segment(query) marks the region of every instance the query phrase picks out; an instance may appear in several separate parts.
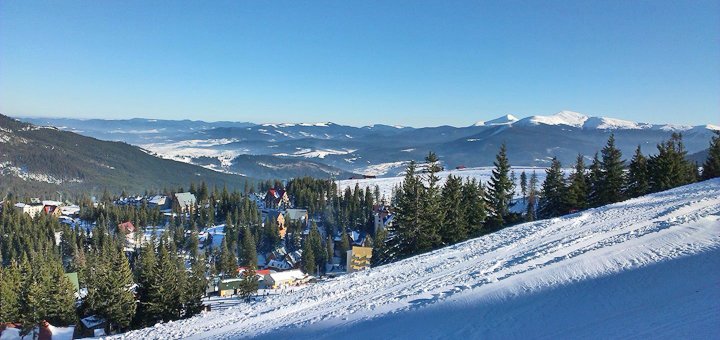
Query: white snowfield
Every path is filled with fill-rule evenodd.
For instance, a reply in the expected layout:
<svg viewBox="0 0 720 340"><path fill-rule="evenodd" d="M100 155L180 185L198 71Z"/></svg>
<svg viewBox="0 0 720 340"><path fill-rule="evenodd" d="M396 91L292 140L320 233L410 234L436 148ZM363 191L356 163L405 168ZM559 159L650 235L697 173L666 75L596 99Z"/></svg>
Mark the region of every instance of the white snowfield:
<svg viewBox="0 0 720 340"><path fill-rule="evenodd" d="M395 338L428 339L439 338L715 338L720 336L720 179L715 179L567 216L509 227L499 232L394 263L315 284L286 295L278 295L233 309L210 312L189 319L122 334L125 338L140 339L194 338L203 339L256 337L272 339L285 338L352 338L375 339Z"/></svg>

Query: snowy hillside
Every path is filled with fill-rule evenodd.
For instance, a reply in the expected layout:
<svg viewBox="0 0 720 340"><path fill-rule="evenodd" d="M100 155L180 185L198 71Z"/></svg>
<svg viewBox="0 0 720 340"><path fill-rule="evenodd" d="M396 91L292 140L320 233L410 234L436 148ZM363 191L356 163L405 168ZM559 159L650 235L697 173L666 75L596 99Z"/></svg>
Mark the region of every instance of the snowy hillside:
<svg viewBox="0 0 720 340"><path fill-rule="evenodd" d="M718 336L720 329L720 213L720 178L687 186L568 216L510 227L499 232L392 264L322 282L291 293L271 296L263 301L226 310L210 312L193 318L124 334L126 338L136 339L261 337L267 338L444 338L705 338Z"/></svg>

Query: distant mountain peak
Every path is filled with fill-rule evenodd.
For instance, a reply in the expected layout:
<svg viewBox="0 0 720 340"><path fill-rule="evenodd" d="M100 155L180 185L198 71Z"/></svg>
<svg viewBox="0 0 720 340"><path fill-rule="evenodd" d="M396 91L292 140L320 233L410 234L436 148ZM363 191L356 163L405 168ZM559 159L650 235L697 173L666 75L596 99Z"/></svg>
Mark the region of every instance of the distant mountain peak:
<svg viewBox="0 0 720 340"><path fill-rule="evenodd" d="M260 124L263 126L276 128L301 126L304 127L328 127L335 124L331 122L319 122L315 123L270 123Z"/></svg>
<svg viewBox="0 0 720 340"><path fill-rule="evenodd" d="M507 114L488 121L479 121L473 125L476 126L483 126L500 125L511 124L517 121L519 119L511 114Z"/></svg>
<svg viewBox="0 0 720 340"><path fill-rule="evenodd" d="M538 125L542 124L547 125L565 125L582 128L585 122L589 117L580 113L572 111L561 111L553 115L545 116L536 115L524 118L517 123L521 125Z"/></svg>
<svg viewBox="0 0 720 340"><path fill-rule="evenodd" d="M583 125L583 128L590 129L599 129L603 130L614 129L634 129L651 128L652 125L625 120L613 118L601 117L589 117Z"/></svg>

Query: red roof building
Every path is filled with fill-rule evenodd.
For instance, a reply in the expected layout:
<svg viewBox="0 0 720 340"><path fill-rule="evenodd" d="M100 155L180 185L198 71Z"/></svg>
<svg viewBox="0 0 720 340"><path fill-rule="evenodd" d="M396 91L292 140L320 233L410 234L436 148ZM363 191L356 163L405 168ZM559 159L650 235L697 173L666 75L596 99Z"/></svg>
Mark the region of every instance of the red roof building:
<svg viewBox="0 0 720 340"><path fill-rule="evenodd" d="M131 233L135 231L135 226L129 221L128 221L118 225L118 231L119 231L126 234Z"/></svg>

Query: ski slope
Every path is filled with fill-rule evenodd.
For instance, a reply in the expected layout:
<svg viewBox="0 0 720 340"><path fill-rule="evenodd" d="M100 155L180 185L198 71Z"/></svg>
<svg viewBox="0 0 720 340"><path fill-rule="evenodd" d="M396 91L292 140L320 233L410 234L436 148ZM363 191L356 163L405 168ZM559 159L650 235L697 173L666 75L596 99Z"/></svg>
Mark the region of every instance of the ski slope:
<svg viewBox="0 0 720 340"><path fill-rule="evenodd" d="M257 337L262 338L433 338L710 338L720 335L720 178L567 216L509 227L499 232L394 263L315 284L285 295L278 295L233 309L210 312L188 319L122 334L129 339L195 338L204 339Z"/></svg>

